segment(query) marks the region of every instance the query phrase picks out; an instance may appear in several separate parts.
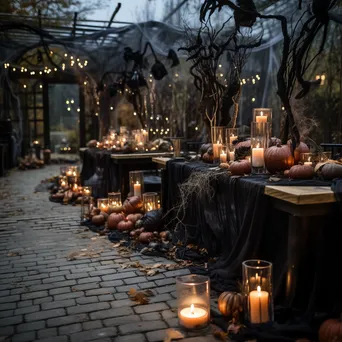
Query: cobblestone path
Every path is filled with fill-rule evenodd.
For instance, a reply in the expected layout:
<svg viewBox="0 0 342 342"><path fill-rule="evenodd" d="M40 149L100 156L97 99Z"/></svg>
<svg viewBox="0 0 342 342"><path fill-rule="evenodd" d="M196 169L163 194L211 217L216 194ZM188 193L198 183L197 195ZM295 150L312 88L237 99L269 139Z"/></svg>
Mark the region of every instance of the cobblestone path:
<svg viewBox="0 0 342 342"><path fill-rule="evenodd" d="M162 258L148 257L136 253L123 257L106 237L100 237L78 225L81 208L49 202L47 192L34 193L34 188L41 180L59 174L59 166L47 166L42 170L14 171L7 177L0 178L0 341L22 342L26 341L71 342L94 341L137 342L150 341L163 341L168 328L177 327L175 281L175 276L188 273L187 269L163 272L151 277L146 276L135 268L121 268L120 263L135 261L146 263L170 262ZM130 288L141 289L151 289L154 294L147 305L135 305L128 297L127 292ZM213 337L187 337L181 341L191 342L214 341ZM71 253L83 251L86 255L81 258L70 258Z"/></svg>

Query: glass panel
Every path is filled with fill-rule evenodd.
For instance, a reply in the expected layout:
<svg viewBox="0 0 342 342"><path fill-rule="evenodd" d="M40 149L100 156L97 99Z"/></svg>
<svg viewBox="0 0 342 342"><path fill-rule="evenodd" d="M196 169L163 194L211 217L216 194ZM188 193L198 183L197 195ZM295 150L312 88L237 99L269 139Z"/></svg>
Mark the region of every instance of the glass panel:
<svg viewBox="0 0 342 342"><path fill-rule="evenodd" d="M43 135L44 131L44 126L42 121L38 122L36 124L37 131L37 135Z"/></svg>
<svg viewBox="0 0 342 342"><path fill-rule="evenodd" d="M43 98L42 94L36 94L36 105L37 107L42 106L43 106Z"/></svg>
<svg viewBox="0 0 342 342"><path fill-rule="evenodd" d="M35 131L35 123L34 121L30 121L29 125L30 129L29 131L30 143L32 143L32 141L36 138Z"/></svg>
<svg viewBox="0 0 342 342"><path fill-rule="evenodd" d="M44 119L43 114L43 109L36 109L36 120L42 120Z"/></svg>
<svg viewBox="0 0 342 342"><path fill-rule="evenodd" d="M35 119L34 114L34 109L28 109L27 112L28 112L28 116L29 120L34 120Z"/></svg>

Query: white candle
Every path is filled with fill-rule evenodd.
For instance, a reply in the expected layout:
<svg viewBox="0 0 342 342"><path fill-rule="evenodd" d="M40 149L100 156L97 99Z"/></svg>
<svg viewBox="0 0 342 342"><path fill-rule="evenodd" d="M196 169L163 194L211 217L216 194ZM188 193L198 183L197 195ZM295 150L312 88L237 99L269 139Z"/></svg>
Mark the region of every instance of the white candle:
<svg viewBox="0 0 342 342"><path fill-rule="evenodd" d="M262 111L261 110L260 115L257 115L256 118L256 122L259 123L267 123L267 116L264 116Z"/></svg>
<svg viewBox="0 0 342 342"><path fill-rule="evenodd" d="M230 144L232 145L235 140L237 140L238 136L233 135L231 136L230 137Z"/></svg>
<svg viewBox="0 0 342 342"><path fill-rule="evenodd" d="M259 286L258 285L256 292L255 290L250 292L249 295L249 307L250 319L251 323L265 323L269 321L270 320L268 307L269 305L269 293L266 291L261 291L261 287Z"/></svg>
<svg viewBox="0 0 342 342"><path fill-rule="evenodd" d="M219 159L220 157L220 153L222 148L222 144L221 144L218 142L217 144L213 144L213 153L214 159Z"/></svg>
<svg viewBox="0 0 342 342"><path fill-rule="evenodd" d="M229 153L229 157L230 161L234 161L235 159L235 152L234 151L230 151Z"/></svg>
<svg viewBox="0 0 342 342"><path fill-rule="evenodd" d="M135 185L134 183L134 196L142 197L141 196L141 184L137 181Z"/></svg>
<svg viewBox="0 0 342 342"><path fill-rule="evenodd" d="M255 167L264 167L264 148L253 148L252 151L252 166Z"/></svg>
<svg viewBox="0 0 342 342"><path fill-rule="evenodd" d="M207 311L204 309L199 307L195 307L192 303L191 306L183 309L179 312L179 321L182 326L188 329L193 329L197 327L200 327L208 323L209 319L209 315Z"/></svg>
<svg viewBox="0 0 342 342"><path fill-rule="evenodd" d="M220 155L220 162L222 163L226 163L227 161L227 155L225 151L222 151Z"/></svg>

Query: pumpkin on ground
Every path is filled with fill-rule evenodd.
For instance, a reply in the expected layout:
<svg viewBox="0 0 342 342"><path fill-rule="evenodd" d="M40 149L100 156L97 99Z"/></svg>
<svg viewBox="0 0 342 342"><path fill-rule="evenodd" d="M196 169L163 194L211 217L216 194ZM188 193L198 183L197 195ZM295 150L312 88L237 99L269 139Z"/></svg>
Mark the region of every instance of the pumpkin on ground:
<svg viewBox="0 0 342 342"><path fill-rule="evenodd" d="M120 231L130 231L134 229L134 224L130 221L126 219L122 221L120 221L117 225L117 229Z"/></svg>
<svg viewBox="0 0 342 342"><path fill-rule="evenodd" d="M249 138L248 140L242 141L236 144L235 147L235 154L234 152L235 158L236 160L243 159L247 158L246 157L251 155L251 141Z"/></svg>
<svg viewBox="0 0 342 342"><path fill-rule="evenodd" d="M103 215L94 215L92 218L92 223L97 226L101 226L105 224L105 219Z"/></svg>
<svg viewBox="0 0 342 342"><path fill-rule="evenodd" d="M323 323L320 327L319 330L319 341L322 342L338 342L342 341L342 316L338 319L329 319L324 322Z"/></svg>
<svg viewBox="0 0 342 342"><path fill-rule="evenodd" d="M282 145L278 144L275 146L273 146L267 149L266 150L264 155L265 165L268 171L272 174L284 171L291 168L294 164L294 160L291 151L290 147L287 145Z"/></svg>
<svg viewBox="0 0 342 342"><path fill-rule="evenodd" d="M300 161L301 153L309 153L310 151L310 150L306 143L305 143L301 141L297 147L296 147L293 156L294 154L294 163L296 164ZM287 143L290 148L291 152L292 152L293 148L292 146L292 142L290 139Z"/></svg>
<svg viewBox="0 0 342 342"><path fill-rule="evenodd" d="M115 213L122 213L124 211L122 206L117 206L119 207L109 207L108 212L108 214Z"/></svg>
<svg viewBox="0 0 342 342"><path fill-rule="evenodd" d="M242 175L251 173L251 165L249 161L245 159L241 159L243 160L238 160L231 163L229 167L229 171L233 174L231 175Z"/></svg>
<svg viewBox="0 0 342 342"><path fill-rule="evenodd" d="M106 222L108 220L108 216L110 216L105 212L100 212L100 216L101 214L104 218Z"/></svg>
<svg viewBox="0 0 342 342"><path fill-rule="evenodd" d="M127 214L131 214L139 212L143 207L143 203L140 197L136 196L133 196L128 198L124 201L123 208L125 213Z"/></svg>
<svg viewBox="0 0 342 342"><path fill-rule="evenodd" d="M142 214L138 213L136 214L130 214L127 216L127 220L131 221L134 225L135 225L137 221L141 219L143 216Z"/></svg>
<svg viewBox="0 0 342 342"><path fill-rule="evenodd" d="M308 165L295 165L291 167L288 174L289 178L294 179L310 179L312 178L314 174L314 170L312 166Z"/></svg>
<svg viewBox="0 0 342 342"><path fill-rule="evenodd" d="M149 232L141 232L139 236L139 242L143 243L147 243L151 242L151 241L153 238L153 233Z"/></svg>
<svg viewBox="0 0 342 342"><path fill-rule="evenodd" d="M232 317L233 323L235 323L239 322L241 314L242 314L243 310L243 296L241 293L233 292L227 291L229 292L224 292L219 296L218 301L218 308L222 315Z"/></svg>
<svg viewBox="0 0 342 342"><path fill-rule="evenodd" d="M118 223L124 220L125 218L126 217L122 214L113 213L109 215L107 225L108 225L108 229L112 230L117 228Z"/></svg>

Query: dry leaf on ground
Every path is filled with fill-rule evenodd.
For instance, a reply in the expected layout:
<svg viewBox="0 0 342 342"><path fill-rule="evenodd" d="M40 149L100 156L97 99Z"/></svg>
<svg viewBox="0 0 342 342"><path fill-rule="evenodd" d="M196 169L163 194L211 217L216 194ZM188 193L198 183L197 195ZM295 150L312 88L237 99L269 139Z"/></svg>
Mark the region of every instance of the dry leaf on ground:
<svg viewBox="0 0 342 342"><path fill-rule="evenodd" d="M9 257L19 256L20 255L19 252L10 252L6 255Z"/></svg>
<svg viewBox="0 0 342 342"><path fill-rule="evenodd" d="M150 300L147 298L154 295L152 291L151 290L141 291L137 291L137 290L133 288L132 287L128 293L128 294L131 300L136 302L137 304L142 305L148 304Z"/></svg>
<svg viewBox="0 0 342 342"><path fill-rule="evenodd" d="M166 335L164 339L164 342L171 342L172 340L176 340L185 338L185 335L183 334L179 331L172 328L166 330Z"/></svg>

